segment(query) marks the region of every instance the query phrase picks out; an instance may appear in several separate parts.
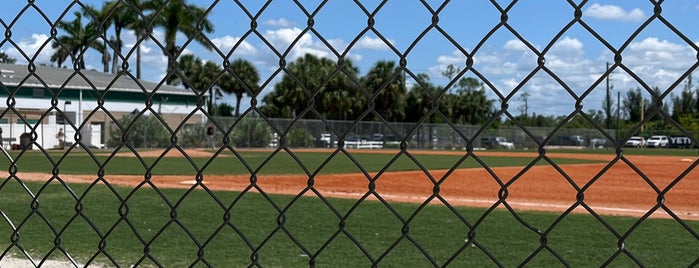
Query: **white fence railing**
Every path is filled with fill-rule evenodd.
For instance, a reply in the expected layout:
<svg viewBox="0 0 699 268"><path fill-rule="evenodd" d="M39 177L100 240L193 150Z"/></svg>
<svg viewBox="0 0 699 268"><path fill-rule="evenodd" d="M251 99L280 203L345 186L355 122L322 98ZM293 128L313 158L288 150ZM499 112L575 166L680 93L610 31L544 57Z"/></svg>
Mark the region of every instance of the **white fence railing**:
<svg viewBox="0 0 699 268"><path fill-rule="evenodd" d="M8 150L13 149L13 144L16 149L18 146L31 144L32 150L39 150L38 146L45 149L54 149L61 148L63 145L59 139L59 132L64 126L60 124L39 124L36 128L36 140L32 141L32 127L25 124L6 124L0 124L1 132L1 147ZM81 137L83 145L101 148L102 146L100 138L102 134L100 129L87 124L83 128ZM66 143L68 145L75 143L75 130L68 126L63 130ZM22 136L27 138L30 140L22 140Z"/></svg>
<svg viewBox="0 0 699 268"><path fill-rule="evenodd" d="M344 144L344 148L347 149L381 149L385 146L383 141L368 141L362 140L360 141L345 141ZM335 143L335 147L337 147L337 140Z"/></svg>

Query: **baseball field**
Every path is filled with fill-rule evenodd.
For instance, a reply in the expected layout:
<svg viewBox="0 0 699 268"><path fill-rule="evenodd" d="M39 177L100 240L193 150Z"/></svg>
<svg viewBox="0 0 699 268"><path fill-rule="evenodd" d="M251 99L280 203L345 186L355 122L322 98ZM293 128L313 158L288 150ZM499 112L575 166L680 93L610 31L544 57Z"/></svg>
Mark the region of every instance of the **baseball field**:
<svg viewBox="0 0 699 268"><path fill-rule="evenodd" d="M662 193L664 199L662 204L684 219L699 219L699 173L696 156L682 155L632 154L617 158L613 152L599 153L550 152L540 159L538 152L478 151L474 153L482 163L476 163L473 156L464 157L464 151L424 151L410 152L409 156L393 151L371 150L357 150L337 153L331 150L292 150L293 157L283 150L269 158L273 151L242 150L238 156L225 151L214 156L214 151L189 150L182 152L173 149L166 153L161 150L139 152L138 156L151 163L139 163L134 152L117 153L104 167L108 174L105 178L114 185L136 186L142 183L146 171L152 166L150 181L161 188L190 188L196 181L197 168L202 171L202 184L213 190L242 191L250 185L251 173L256 173L256 185L268 193L297 195L308 186L309 177L313 178L313 188L325 196L354 199L365 194L369 183L374 180L376 194L387 200L415 203L422 203L434 194L435 185L439 184L439 194L454 205L488 207L498 200L503 186L507 185L507 201L511 206L527 210L564 211L577 201L577 193L584 188L584 202L601 214L642 216L658 204L658 196ZM68 162L77 163L77 167L67 167L62 179L68 182L92 183L100 166L82 154L82 160L65 159L64 167ZM21 179L44 181L51 177L45 173L22 172ZM662 207L653 213L651 217L669 217ZM184 154L199 162L199 166L185 162ZM132 158L131 162L122 163L118 158ZM421 170L416 162L426 165L427 172ZM164 160L154 161L162 155Z"/></svg>
<svg viewBox="0 0 699 268"><path fill-rule="evenodd" d="M13 237L0 243L5 255L23 256L22 250L37 249L40 258L63 259L62 251L75 248L82 263L126 263L130 265L174 266L232 262L237 266L257 264L274 267L309 266L309 262L333 266L382 264L388 266L480 265L557 264L651 264L696 265L699 260L699 198L698 159L694 150L635 150L619 155L611 151L550 151L545 154L523 151L477 151L467 156L463 151L305 150L280 151L260 150L215 151L174 149L116 153L53 153L49 156L32 152L13 156L17 167L11 166L0 189L5 227L0 228L1 237ZM79 228L85 228L90 238L78 239ZM24 236L14 243L14 230ZM643 239L655 242L642 246Z"/></svg>

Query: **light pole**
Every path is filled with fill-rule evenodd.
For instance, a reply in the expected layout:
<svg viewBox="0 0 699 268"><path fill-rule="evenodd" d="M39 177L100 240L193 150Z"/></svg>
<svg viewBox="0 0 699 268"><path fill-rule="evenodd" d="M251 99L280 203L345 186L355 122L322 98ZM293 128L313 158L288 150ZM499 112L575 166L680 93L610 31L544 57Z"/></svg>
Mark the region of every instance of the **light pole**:
<svg viewBox="0 0 699 268"><path fill-rule="evenodd" d="M71 105L71 101L66 101L64 102L63 117L63 135L62 148L65 149L67 134L66 123L67 117L66 108L67 110L67 105Z"/></svg>

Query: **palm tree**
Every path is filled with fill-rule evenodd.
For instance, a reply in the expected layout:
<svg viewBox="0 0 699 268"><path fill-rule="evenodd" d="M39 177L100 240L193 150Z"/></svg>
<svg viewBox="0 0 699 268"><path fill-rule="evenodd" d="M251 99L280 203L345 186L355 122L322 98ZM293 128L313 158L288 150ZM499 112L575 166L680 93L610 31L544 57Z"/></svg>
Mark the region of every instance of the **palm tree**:
<svg viewBox="0 0 699 268"><path fill-rule="evenodd" d="M387 120L392 121L397 121L402 120L405 116L405 99L406 89L401 74L401 70L394 61L378 61L363 79L363 83L367 90L374 95L374 110L381 115Z"/></svg>
<svg viewBox="0 0 699 268"><path fill-rule="evenodd" d="M218 83L222 90L226 93L231 94L235 94L236 98L235 115L237 118L240 114L239 107L244 93L246 93L250 96L254 96L259 90L259 86L258 84L260 79L258 71L249 61L242 59L238 59L232 62L227 72L224 73Z"/></svg>
<svg viewBox="0 0 699 268"><path fill-rule="evenodd" d="M145 5L139 0L123 1L115 0L107 1L98 14L101 14L100 19L104 24L105 27L112 25L114 29L114 33L113 40L110 40L115 50L112 60L112 73L116 73L120 66L119 57L125 57L122 53L123 46L122 33L123 29L130 29L135 32L137 40L147 40L150 33L150 23L139 15L139 10L145 10ZM142 76L141 65L141 52L140 45L136 46L136 76L139 80Z"/></svg>
<svg viewBox="0 0 699 268"><path fill-rule="evenodd" d="M208 110L210 114L213 110L214 112L213 99L214 90L221 72L221 67L213 62L204 62L197 57L191 54L187 54L180 57L178 62L176 64L181 76L183 77L182 82L185 88L198 92L209 91L209 105Z"/></svg>
<svg viewBox="0 0 699 268"><path fill-rule="evenodd" d="M137 38L136 47L136 77L140 80L142 76L142 72L141 61L142 55L141 46L139 42L149 40L152 29L150 23L141 19L138 19L129 26L130 29L134 30ZM136 4L139 0L134 0L133 3Z"/></svg>
<svg viewBox="0 0 699 268"><path fill-rule="evenodd" d="M363 97L358 92L356 84L358 69L352 65L351 61L346 60L342 67L338 67L337 63L329 59L316 57L310 54L306 54L289 65L280 82L275 85L274 91L264 97L261 109L266 116L317 118L317 114L313 110L308 111L309 98L314 98L314 110L327 119L346 119L352 115L358 114L359 109L355 109L362 101Z"/></svg>
<svg viewBox="0 0 699 268"><path fill-rule="evenodd" d="M182 79L182 82L185 88L189 89L196 90L196 86L194 84L194 80L196 80L203 65L201 59L192 54L185 54L180 57L177 63L178 68L185 79Z"/></svg>
<svg viewBox="0 0 699 268"><path fill-rule="evenodd" d="M338 70L328 82L321 92L316 95L316 105L318 110L328 119L348 120L357 116L363 112L365 105L366 96L360 92L358 82L358 76L359 70L350 59L346 59L341 67L334 63L326 68L337 68Z"/></svg>
<svg viewBox="0 0 699 268"><path fill-rule="evenodd" d="M176 59L178 57L180 50L176 43L176 37L178 32L182 33L188 38L198 42L208 49L212 48L211 44L207 40L201 31L208 33L213 32L213 24L206 18L207 10L187 3L183 1L154 0L141 3L143 7L152 11L146 20L152 23L152 26L160 26L164 28L165 34L165 49L164 54L168 57L167 76L167 84L173 84L177 83L177 76L174 75Z"/></svg>
<svg viewBox="0 0 699 268"><path fill-rule="evenodd" d="M434 85L427 74L421 73L416 76L416 82L409 91L406 96L406 107L405 111L406 115L405 121L409 122L417 122L423 119L432 109L435 95L442 90L440 87ZM439 122L438 117L433 114L424 120L427 123L432 123Z"/></svg>
<svg viewBox="0 0 699 268"><path fill-rule="evenodd" d="M136 13L131 11L126 3L119 1L108 1L103 5L102 9L98 12L100 21L101 19L106 27L113 25L115 35L113 40L111 42L115 49L114 56L112 60L112 73L116 73L119 67L119 58L122 54L123 43L121 37L122 30L134 22L138 19Z"/></svg>
<svg viewBox="0 0 699 268"><path fill-rule="evenodd" d="M221 73L221 67L213 62L209 61L204 63L199 72L196 81L195 87L200 90L209 90L209 100L208 111L211 115L215 110L213 99L215 93L215 87Z"/></svg>
<svg viewBox="0 0 699 268"><path fill-rule="evenodd" d="M16 59L8 55L4 52L0 51L0 63L13 64L16 62Z"/></svg>
<svg viewBox="0 0 699 268"><path fill-rule="evenodd" d="M59 68L63 67L63 63L70 57L71 57L71 52L66 48L55 43L52 43L52 48L56 49L54 53L51 55L50 60L51 62L55 62L57 63L57 67Z"/></svg>
<svg viewBox="0 0 699 268"><path fill-rule="evenodd" d="M90 18L90 21L86 27L89 28L95 28L90 30L104 29L109 28L112 22L109 18L109 13L105 10L99 10L89 5L82 11L83 16ZM107 41L106 40L104 44L95 42L91 47L97 50L102 53L102 57L101 61L103 65L103 72L108 73L109 71L109 62L111 58L109 51L109 46ZM116 54L114 58L116 60Z"/></svg>
<svg viewBox="0 0 699 268"><path fill-rule="evenodd" d="M62 67L63 63L69 56L79 69L85 69L84 55L88 48L93 48L99 51L103 56L103 63L105 63L105 59L109 57L106 46L94 39L99 36L98 31L99 24L93 20L86 25L83 25L83 17L82 12L74 12L75 18L71 21L62 21L57 24L58 28L65 32L65 35L58 36L57 41L52 44L52 48L57 49L51 57L51 62L58 62L58 67Z"/></svg>

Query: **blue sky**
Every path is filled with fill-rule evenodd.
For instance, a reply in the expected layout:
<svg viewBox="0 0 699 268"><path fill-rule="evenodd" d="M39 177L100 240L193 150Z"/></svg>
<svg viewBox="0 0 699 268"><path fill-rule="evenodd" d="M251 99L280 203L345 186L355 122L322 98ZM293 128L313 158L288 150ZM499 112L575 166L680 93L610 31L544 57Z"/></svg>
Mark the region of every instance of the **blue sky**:
<svg viewBox="0 0 699 268"><path fill-rule="evenodd" d="M430 8L419 1L387 1L376 14L374 27L388 44L372 30L360 35L367 26L367 15L351 0L333 0L323 5L314 18L314 29L337 51L350 57L364 75L379 60L399 61L400 57L395 52L406 55L409 69L414 73L427 73L435 84L445 85L449 82L440 73L450 64L463 68L467 58L449 38L474 57L474 68L489 81L500 94L506 96L516 88L520 88L509 103L511 113L518 114L523 102L520 97L525 90L530 96L528 100L529 112L547 115L563 115L574 111L574 98L547 73L540 71L525 83L521 82L537 67L537 55L505 27L498 28L485 42L480 42L500 21L501 14L490 1L450 1L439 14L438 25L449 37L432 27L417 43L416 38L431 25L433 17L429 10L437 10L444 1L424 1ZM552 43L552 39L573 19L574 8L566 1L524 0L516 3L508 13L508 24L539 52L551 45L545 56L546 66L554 73L576 94L581 94L589 88L595 89L583 100L584 110L601 109L606 83L592 87L605 70L605 63L614 62L613 53L580 24L575 24ZM630 36L653 15L654 7L651 1L605 1L587 1L582 8L583 21L615 49L625 46L622 53L624 65L649 85L665 90L678 80L688 69L697 64L697 51L658 19L654 20L635 38L627 42ZM272 1L257 20L257 31L282 54L307 26L308 19L294 1ZM10 39L17 47L6 41L0 50L26 63L16 47L36 58L36 62L50 64L49 59L52 52L49 43L50 25L31 7L23 13L12 26ZM209 18L214 24L215 31L207 36L225 54L250 30L250 20L234 1L220 1L213 6ZM279 66L279 59L259 36L248 35L230 58L244 58L254 63L260 71L263 80L271 82L264 90L269 92L282 75L271 76ZM699 30L696 26L699 15L699 2L687 0L664 1L661 15L692 43L699 43ZM288 53L287 63L307 53L336 60L335 56L317 34L305 33ZM164 76L166 60L154 42L142 43L144 54L144 79L157 82ZM73 1L35 0L36 4L53 23L68 8L65 19L70 19L79 6L68 7ZM641 86L628 73L617 67L612 75L613 97L618 91L624 96L627 90ZM6 25L11 23L28 2L16 0L4 2L0 17ZM186 53L193 53L204 59L219 63L223 61L219 54L192 43L186 47ZM100 55L92 50L86 57L88 68L101 70ZM265 2L250 0L240 2L255 15ZM127 50L132 49L136 38L128 31L123 36ZM321 1L300 1L311 14ZM381 1L360 1L371 14ZM211 7L214 1L188 1L203 7ZM153 37L163 41L162 31L156 28ZM99 7L103 1L81 1ZM488 97L499 99L492 89L488 89ZM510 1L496 1L505 9ZM186 39L180 35L177 42L182 45ZM228 95L224 100L234 104L234 99ZM465 72L465 76L474 77L473 72Z"/></svg>

